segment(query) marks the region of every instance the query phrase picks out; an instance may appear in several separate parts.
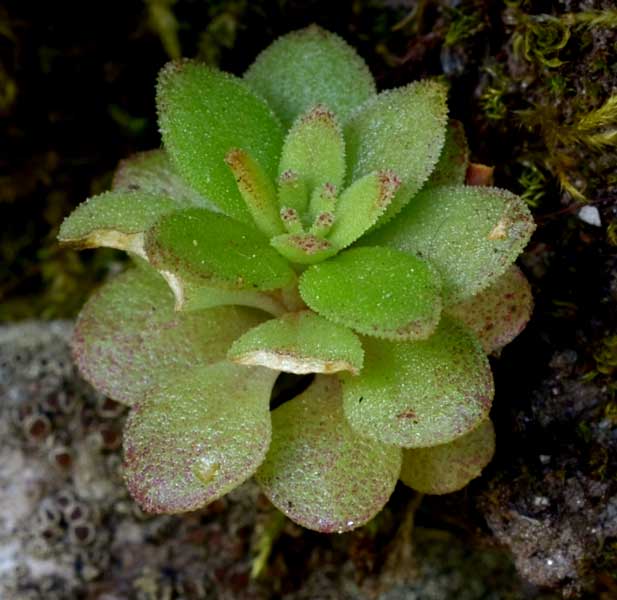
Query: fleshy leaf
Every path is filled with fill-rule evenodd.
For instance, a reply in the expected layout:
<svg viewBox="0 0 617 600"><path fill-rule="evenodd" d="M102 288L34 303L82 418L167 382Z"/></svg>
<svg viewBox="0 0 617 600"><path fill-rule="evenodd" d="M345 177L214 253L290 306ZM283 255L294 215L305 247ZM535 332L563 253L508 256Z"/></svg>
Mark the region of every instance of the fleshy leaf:
<svg viewBox="0 0 617 600"><path fill-rule="evenodd" d="M187 207L194 206L205 208L218 212L218 207L189 186L180 176L165 151L161 149L138 153L120 162L114 174L112 185L112 191L134 191L174 199L179 206Z"/></svg>
<svg viewBox="0 0 617 600"><path fill-rule="evenodd" d="M332 256L338 252L338 248L325 239L310 233L301 233L299 234L284 234L276 237L271 240L271 245L283 256L292 262L300 264L314 264L322 261Z"/></svg>
<svg viewBox="0 0 617 600"><path fill-rule="evenodd" d="M345 378L343 391L345 412L351 424L359 433L386 443L409 447L425 447L447 443L475 428L488 415L494 391L490 367L479 343L466 328L444 317L431 337L423 341L393 342L364 337L365 363L361 376L356 378Z"/></svg>
<svg viewBox="0 0 617 600"><path fill-rule="evenodd" d="M408 486L419 492L429 494L446 494L462 489L472 480L479 476L484 468L492 459L495 447L495 433L491 422L488 418L472 431L446 444L425 448L404 449L403 454L403 463L400 479Z"/></svg>
<svg viewBox="0 0 617 600"><path fill-rule="evenodd" d="M275 236L283 233L283 225L280 218L276 192L272 181L257 162L246 152L240 149L233 149L225 156L225 161L234 174L238 188L253 219L259 230L269 237Z"/></svg>
<svg viewBox="0 0 617 600"><path fill-rule="evenodd" d="M58 236L59 242L82 248L109 247L131 252L144 257L144 233L162 216L178 210L179 206L173 199L140 192L107 192L90 198L78 206L63 222Z"/></svg>
<svg viewBox="0 0 617 600"><path fill-rule="evenodd" d="M309 220L313 220L317 218L318 215L324 212L329 212L334 213L336 208L337 201L338 189L335 185L329 182L326 182L320 187L313 190L310 201L310 210L307 216Z"/></svg>
<svg viewBox="0 0 617 600"><path fill-rule="evenodd" d="M401 450L359 435L348 424L343 413L340 384L336 377L317 375L313 384L303 393L272 411L272 441L266 459L256 473L256 478L263 491L276 507L294 521L305 527L322 532L341 532L351 530L369 521L386 503L394 488L401 466Z"/></svg>
<svg viewBox="0 0 617 600"><path fill-rule="evenodd" d="M197 364L206 364L223 360L232 341L263 320L263 315L255 311L233 307L224 307L186 313L175 313L172 294L164 280L152 269L131 269L103 286L84 306L78 319L73 338L73 355L82 375L97 389L118 402L130 405L139 399L148 388L180 370L191 369Z"/></svg>
<svg viewBox="0 0 617 600"><path fill-rule="evenodd" d="M368 247L351 249L325 262L311 267L304 272L300 281L300 294L310 308L335 322L351 327L361 333L389 339L420 339L428 337L438 324L441 309L439 277L427 263L410 255L386 248Z"/></svg>
<svg viewBox="0 0 617 600"><path fill-rule="evenodd" d="M295 274L288 264L269 244L267 239L257 230L223 215L199 209L187 209L163 218L147 233L145 243L146 252L151 263L161 272L170 273L181 280L185 277L209 286L237 289L270 290L288 285L295 279Z"/></svg>
<svg viewBox="0 0 617 600"><path fill-rule="evenodd" d="M345 135L347 143L348 163L351 169L351 182L371 172L389 169L395 172L402 181L402 185L391 204L380 218L378 224L386 222L401 210L426 181L437 163L444 143L447 120L446 87L433 81L419 81L403 87L383 92L369 101L352 115L345 127Z"/></svg>
<svg viewBox="0 0 617 600"><path fill-rule="evenodd" d="M131 409L124 431L125 477L130 492L145 512L174 513L197 509L229 492L250 477L264 458L270 442L271 426L269 407L270 393L277 373L266 369L242 367L228 363L198 366L166 381L146 394L144 399Z"/></svg>
<svg viewBox="0 0 617 600"><path fill-rule="evenodd" d="M227 356L233 361L240 364L266 367L277 370L299 374L314 373L332 373L340 371L349 371L358 375L363 363L363 352L361 343L355 334L346 328L331 322L309 311L295 313L288 313L278 319L268 321L250 330L234 342Z"/></svg>
<svg viewBox="0 0 617 600"><path fill-rule="evenodd" d="M288 172L297 173L300 178L306 182L309 193L326 183L330 183L337 187L342 185L345 174L345 150L342 130L334 114L323 105L317 105L297 119L288 134L285 140L279 166L279 175Z"/></svg>
<svg viewBox="0 0 617 600"><path fill-rule="evenodd" d="M241 196L232 173L224 162L225 156L231 148L240 148L251 154L271 178L275 179L283 137L282 127L264 100L256 96L242 80L194 61L168 63L160 73L157 91L157 105L160 127L165 148L180 173L193 188L216 204L225 214L248 223L252 222L250 214Z"/></svg>
<svg viewBox="0 0 617 600"><path fill-rule="evenodd" d="M307 210L309 199L309 194L306 182L300 178L298 174L292 171L285 171L278 177L278 198L280 209L292 209L299 214L303 214Z"/></svg>
<svg viewBox="0 0 617 600"><path fill-rule="evenodd" d="M493 282L490 286L471 298L448 308L447 313L461 321L473 331L481 343L486 353L492 353L502 348L515 338L524 328L529 320L533 307L533 299L530 286L526 278L517 266L512 265L506 272Z"/></svg>
<svg viewBox="0 0 617 600"><path fill-rule="evenodd" d="M440 157L425 186L432 187L447 185L457 185L465 183L467 170L469 163L469 150L463 125L459 120L450 119L447 127L444 145L442 149Z"/></svg>
<svg viewBox="0 0 617 600"><path fill-rule="evenodd" d="M377 220L384 212L393 199L401 184L401 180L391 171L383 171L369 174L356 181L343 192L337 204L334 224L328 236L329 240L337 247L344 248L360 238Z"/></svg>
<svg viewBox="0 0 617 600"><path fill-rule="evenodd" d="M190 277L180 277L170 272L162 272L161 274L168 284L175 297L175 311L191 311L221 306L236 305L257 308L276 316L287 312L282 302L272 294L246 289L236 290L205 285L198 280Z"/></svg>
<svg viewBox="0 0 617 600"><path fill-rule="evenodd" d="M427 189L416 196L413 200L395 220L363 239L362 243L368 245L384 245L422 257L438 269L442 277L444 292L444 305L454 304L476 294L505 272L528 242L535 226L529 210L521 199L508 191L487 187L452 186Z"/></svg>
<svg viewBox="0 0 617 600"><path fill-rule="evenodd" d="M344 121L354 108L375 94L375 83L366 65L353 48L338 36L312 25L304 29L282 36L261 53L245 74L245 81L271 105L286 127L290 127L296 117L321 102L333 110L340 120Z"/></svg>

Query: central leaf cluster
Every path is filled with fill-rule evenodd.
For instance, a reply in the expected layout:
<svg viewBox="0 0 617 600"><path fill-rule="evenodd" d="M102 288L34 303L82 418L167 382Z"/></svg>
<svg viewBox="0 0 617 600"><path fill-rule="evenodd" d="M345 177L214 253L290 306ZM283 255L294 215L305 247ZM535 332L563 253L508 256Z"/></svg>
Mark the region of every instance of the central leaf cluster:
<svg viewBox="0 0 617 600"><path fill-rule="evenodd" d="M298 118L286 137L279 165L277 187L258 162L246 151L232 148L224 158L235 176L239 191L258 228L271 239L271 244L292 263L313 264L329 258L358 239L385 211L401 184L400 178L391 170L375 171L364 176L342 191L345 180L345 143L341 127L334 113L323 105L317 105Z"/></svg>

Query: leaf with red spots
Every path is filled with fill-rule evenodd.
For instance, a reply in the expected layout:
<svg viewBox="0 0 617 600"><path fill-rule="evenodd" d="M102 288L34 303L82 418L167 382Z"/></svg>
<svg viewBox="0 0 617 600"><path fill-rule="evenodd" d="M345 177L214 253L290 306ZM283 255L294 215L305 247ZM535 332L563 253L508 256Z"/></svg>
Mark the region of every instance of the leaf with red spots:
<svg viewBox="0 0 617 600"><path fill-rule="evenodd" d="M274 179L283 141L283 130L278 120L264 100L253 93L244 81L195 61L169 63L160 73L157 88L157 108L164 147L181 175L197 192L213 202L226 214L244 222L251 223L251 216L242 198L233 175L223 160L231 148L241 148L256 159L269 177Z"/></svg>
<svg viewBox="0 0 617 600"><path fill-rule="evenodd" d="M401 449L383 444L356 433L347 422L343 413L340 382L335 378L318 374L313 383L305 392L274 410L272 414L272 441L265 460L256 473L257 482L273 504L294 521L305 527L322 532L341 532L353 529L372 519L381 509L390 497L400 472Z"/></svg>
<svg viewBox="0 0 617 600"><path fill-rule="evenodd" d="M272 106L286 127L290 127L296 117L319 103L325 104L342 120L346 119L353 109L375 94L375 83L366 65L354 49L338 36L314 25L280 37L260 54L244 76L245 81Z"/></svg>
<svg viewBox="0 0 617 600"><path fill-rule="evenodd" d="M203 365L224 359L232 341L243 333L263 320L260 312L232 307L222 307L188 313L174 312L174 299L165 281L153 270L131 269L103 286L87 303L80 313L73 337L73 355L82 375L100 391L117 401L130 405L139 400L148 388L169 377L177 371L189 370L197 364Z"/></svg>
<svg viewBox="0 0 617 600"><path fill-rule="evenodd" d="M492 459L495 447L495 433L491 422L488 418L472 431L448 443L428 448L407 449L403 451L403 463L400 478L406 485L422 493L431 494L445 494L457 491L466 486L470 481L479 476L484 468Z"/></svg>
<svg viewBox="0 0 617 600"><path fill-rule="evenodd" d="M351 424L359 433L380 441L405 447L425 447L447 443L473 429L488 415L494 391L491 371L487 359L478 342L467 329L444 317L432 337L419 341L394 342L364 337L365 363L361 377L344 377L343 393L345 413Z"/></svg>
<svg viewBox="0 0 617 600"><path fill-rule="evenodd" d="M439 277L427 263L410 255L385 248L371 247L351 249L325 262L312 266L303 273L300 282L300 292L303 299L314 311L337 323L348 326L363 334L392 339L420 339L428 337L434 330L439 320L441 306Z"/></svg>
<svg viewBox="0 0 617 600"><path fill-rule="evenodd" d="M533 299L530 286L525 276L517 266L513 265L487 288L471 298L448 308L447 313L462 322L472 330L481 343L486 353L491 353L499 350L513 340L525 327L530 318L533 307Z"/></svg>
<svg viewBox="0 0 617 600"><path fill-rule="evenodd" d="M175 513L197 509L229 492L251 476L264 458L270 442L271 428L269 405L271 389L278 372L260 368L251 368L223 362L206 366L199 366L170 378L148 392L142 400L132 408L125 427L124 438L125 476L130 493L146 512Z"/></svg>
<svg viewBox="0 0 617 600"><path fill-rule="evenodd" d="M240 364L263 366L282 371L300 374L313 373L331 373L346 370L358 375L363 365L363 351L360 341L354 333L347 329L309 311L303 311L295 313L288 313L277 319L270 320L248 331L234 342L229 352L229 359Z"/></svg>
<svg viewBox="0 0 617 600"><path fill-rule="evenodd" d="M317 105L297 119L286 137L279 166L279 175L286 173L295 173L305 184L309 195L327 183L339 189L343 183L345 174L345 146L341 128L334 114L326 106Z"/></svg>

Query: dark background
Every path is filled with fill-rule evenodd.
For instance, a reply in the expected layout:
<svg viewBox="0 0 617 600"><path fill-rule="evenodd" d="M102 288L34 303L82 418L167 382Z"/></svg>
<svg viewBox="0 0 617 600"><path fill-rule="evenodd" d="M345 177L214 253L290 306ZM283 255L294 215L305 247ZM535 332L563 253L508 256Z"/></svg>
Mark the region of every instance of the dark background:
<svg viewBox="0 0 617 600"><path fill-rule="evenodd" d="M615 154L617 110L602 110L617 87L617 17L613 2L438 0L361 1L137 0L119 2L3 2L0 11L0 321L73 317L95 286L123 263L121 254L108 250L77 252L59 247L54 240L61 220L84 198L108 189L116 162L134 152L159 146L154 107L154 86L158 70L174 55L195 57L240 75L260 51L279 35L314 22L342 35L367 60L381 90L427 76L440 77L450 85L450 114L464 122L474 161L495 165L496 183L524 196L533 212L539 227L520 263L533 285L537 305L530 327L494 361L498 392L495 413L499 452L486 481L475 485L470 493L424 503L419 518L474 538L476 530L493 535L520 560L527 577L538 583L576 592L597 585L615 592L617 541L607 533L582 542L581 568L564 579L524 563L551 540L536 539L537 547L521 546L500 510L543 518L555 532L572 516L563 505L570 493L564 483L574 477L586 491L596 482L606 483L602 498L587 493L580 511L594 511L615 493L617 435L605 436L616 427L617 301L617 159ZM553 499L552 509L538 517L529 499L541 489ZM576 214L585 203L598 208L602 226L585 224ZM538 467L539 454L557 457L554 463ZM591 114L598 116L595 128L582 127Z"/></svg>

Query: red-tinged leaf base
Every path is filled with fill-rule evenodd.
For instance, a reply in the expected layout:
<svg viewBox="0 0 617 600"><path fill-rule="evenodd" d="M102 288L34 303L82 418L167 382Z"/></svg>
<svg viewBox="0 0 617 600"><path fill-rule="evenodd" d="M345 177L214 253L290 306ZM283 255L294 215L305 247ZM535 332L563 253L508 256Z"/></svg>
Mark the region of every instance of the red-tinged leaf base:
<svg viewBox="0 0 617 600"><path fill-rule="evenodd" d="M231 491L251 476L263 460L270 442L271 429L269 405L271 391L277 372L266 369L251 368L224 362L188 371L153 390L131 410L124 432L125 477L130 493L146 512L173 513L195 510Z"/></svg>
<svg viewBox="0 0 617 600"><path fill-rule="evenodd" d="M87 303L81 311L73 337L73 356L83 377L97 389L117 401L130 406L140 398L148 388L171 377L173 373L223 360L231 343L243 333L263 320L263 314L253 310L236 307L220 307L186 313L174 312L174 298L165 281L153 270L147 266L143 269L130 269L103 286Z"/></svg>
<svg viewBox="0 0 617 600"><path fill-rule="evenodd" d="M495 447L495 435L492 423L487 419L471 432L447 444L426 448L408 449L403 452L403 464L400 478L405 484L419 492L429 494L444 494L454 492L464 487L473 479L479 476L484 468L491 461Z"/></svg>
<svg viewBox="0 0 617 600"><path fill-rule="evenodd" d="M518 267L513 266L490 286L470 299L448 308L447 312L470 328L475 334L481 343L486 353L496 352L513 340L524 328L529 320L533 307L533 299L530 286L524 275Z"/></svg>

